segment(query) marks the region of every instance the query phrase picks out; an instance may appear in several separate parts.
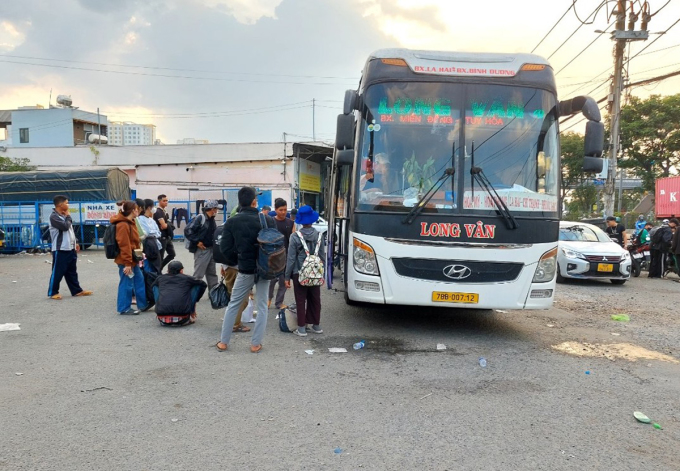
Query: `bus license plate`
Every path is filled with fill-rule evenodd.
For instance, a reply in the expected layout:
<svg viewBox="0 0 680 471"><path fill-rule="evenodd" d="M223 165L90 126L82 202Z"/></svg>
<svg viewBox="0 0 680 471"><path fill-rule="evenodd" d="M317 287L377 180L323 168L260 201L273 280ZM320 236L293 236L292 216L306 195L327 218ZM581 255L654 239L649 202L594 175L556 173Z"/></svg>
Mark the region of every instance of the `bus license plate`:
<svg viewBox="0 0 680 471"><path fill-rule="evenodd" d="M458 303L477 304L479 300L479 294L475 293L446 292L445 292L432 292L432 301L435 302Z"/></svg>
<svg viewBox="0 0 680 471"><path fill-rule="evenodd" d="M600 272L613 272L613 264L605 264L600 263L598 266L597 271Z"/></svg>

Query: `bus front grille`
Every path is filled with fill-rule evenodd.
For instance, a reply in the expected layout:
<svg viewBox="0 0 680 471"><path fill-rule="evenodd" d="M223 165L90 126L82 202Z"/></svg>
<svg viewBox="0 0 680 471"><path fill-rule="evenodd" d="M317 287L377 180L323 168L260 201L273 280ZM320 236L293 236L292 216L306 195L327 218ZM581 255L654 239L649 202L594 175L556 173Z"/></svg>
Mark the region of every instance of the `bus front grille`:
<svg viewBox="0 0 680 471"><path fill-rule="evenodd" d="M524 265L522 263L452 260L421 259L409 258L394 258L392 261L396 271L399 275L411 278L441 282L458 283L486 283L509 282L518 278Z"/></svg>

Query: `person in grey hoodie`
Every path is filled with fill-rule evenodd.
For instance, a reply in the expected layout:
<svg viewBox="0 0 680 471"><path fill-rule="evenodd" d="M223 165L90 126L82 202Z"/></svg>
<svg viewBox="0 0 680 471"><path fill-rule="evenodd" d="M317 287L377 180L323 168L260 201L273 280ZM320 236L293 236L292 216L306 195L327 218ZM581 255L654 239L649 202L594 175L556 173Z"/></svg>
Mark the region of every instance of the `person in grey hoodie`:
<svg viewBox="0 0 680 471"><path fill-rule="evenodd" d="M298 328L292 332L301 337L307 336L307 331L319 334L324 333L320 326L321 304L321 286L302 286L299 282L299 272L307 255L299 236L303 237L309 251L313 254L319 241L319 232L311 226L319 220L319 213L315 211L309 206L302 206L298 210L295 222L299 230L291 235L289 244L285 276L285 283L287 288L293 286L297 312ZM325 243L322 238L317 255L325 262Z"/></svg>
<svg viewBox="0 0 680 471"><path fill-rule="evenodd" d="M48 289L48 295L51 299L58 300L62 299L59 289L62 278L64 277L72 296L86 296L93 295L92 291L83 290L79 283L77 271L77 263L79 247L72 224L72 219L69 212L68 197L61 195L53 197L54 209L49 219L50 223L49 227L52 244L51 248L53 259L51 276Z"/></svg>

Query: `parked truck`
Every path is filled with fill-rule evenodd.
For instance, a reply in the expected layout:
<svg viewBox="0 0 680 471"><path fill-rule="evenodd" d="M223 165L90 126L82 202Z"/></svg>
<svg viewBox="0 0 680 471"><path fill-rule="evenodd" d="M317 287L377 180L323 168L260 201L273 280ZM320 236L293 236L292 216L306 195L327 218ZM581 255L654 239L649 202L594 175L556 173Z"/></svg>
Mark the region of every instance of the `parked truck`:
<svg viewBox="0 0 680 471"><path fill-rule="evenodd" d="M53 208L52 198L56 195L62 194L68 197L74 230L82 248L89 248L92 244L98 245L110 218L117 213L116 201L130 199L131 194L128 175L116 167L92 170L62 171L0 172L0 233L4 233L4 240L0 251L11 252L49 248L49 218Z"/></svg>
<svg viewBox="0 0 680 471"><path fill-rule="evenodd" d="M655 203L655 213L657 218L663 218L680 217L680 176L674 177L660 178L656 180Z"/></svg>

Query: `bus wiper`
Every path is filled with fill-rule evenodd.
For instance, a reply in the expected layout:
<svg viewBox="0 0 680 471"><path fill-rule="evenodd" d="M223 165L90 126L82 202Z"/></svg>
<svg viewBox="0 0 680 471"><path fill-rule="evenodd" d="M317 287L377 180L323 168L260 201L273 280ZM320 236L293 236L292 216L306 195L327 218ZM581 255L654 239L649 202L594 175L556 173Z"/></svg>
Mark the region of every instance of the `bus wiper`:
<svg viewBox="0 0 680 471"><path fill-rule="evenodd" d="M470 170L471 177L478 182L483 189L487 192L505 221L508 229L516 229L519 227L518 223L503 200L500 197L497 192L480 167L472 166Z"/></svg>
<svg viewBox="0 0 680 471"><path fill-rule="evenodd" d="M451 167L446 169L442 175L439 178L413 207L402 222L404 224L411 224L422 211L439 189L443 186L447 179L455 174L455 169Z"/></svg>

